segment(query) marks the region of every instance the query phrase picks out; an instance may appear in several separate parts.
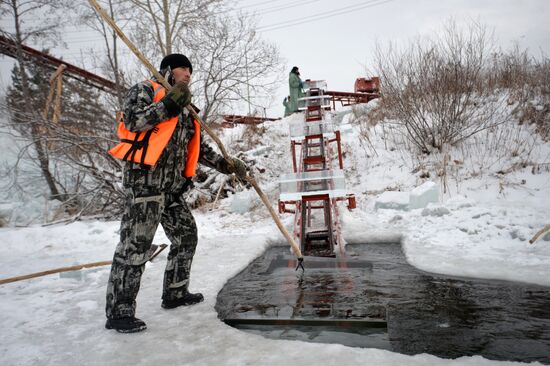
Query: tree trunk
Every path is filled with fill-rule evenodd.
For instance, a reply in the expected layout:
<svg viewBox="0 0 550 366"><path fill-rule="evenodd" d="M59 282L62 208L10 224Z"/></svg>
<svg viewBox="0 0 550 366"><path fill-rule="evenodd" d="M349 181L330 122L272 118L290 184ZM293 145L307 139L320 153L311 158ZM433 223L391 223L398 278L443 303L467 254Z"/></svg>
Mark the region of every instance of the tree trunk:
<svg viewBox="0 0 550 366"><path fill-rule="evenodd" d="M118 56L117 39L116 32L112 31L113 43L113 61L112 66L114 74L116 89L116 94L118 105L119 110L123 110L123 86L121 85L122 81L120 75L119 65L118 60ZM112 0L109 0L109 4L111 16L114 20L114 16L115 16L113 7Z"/></svg>
<svg viewBox="0 0 550 366"><path fill-rule="evenodd" d="M165 56L171 54L172 52L172 41L170 27L170 17L168 0L163 0L163 14L164 18L165 36L165 48L166 52Z"/></svg>
<svg viewBox="0 0 550 366"><path fill-rule="evenodd" d="M49 161L46 149L43 145L41 138L41 133L38 125L41 121L40 117L34 112L34 108L29 108L32 112L31 130L31 134L37 155L41 171L48 185L51 194L50 198L62 201L64 200L64 195L61 195L58 190L54 178L49 169ZM13 10L16 34L16 55L19 65L19 69L23 96L27 103L32 103L26 71L22 47L22 37L20 25L20 18L17 0L12 0L12 6Z"/></svg>

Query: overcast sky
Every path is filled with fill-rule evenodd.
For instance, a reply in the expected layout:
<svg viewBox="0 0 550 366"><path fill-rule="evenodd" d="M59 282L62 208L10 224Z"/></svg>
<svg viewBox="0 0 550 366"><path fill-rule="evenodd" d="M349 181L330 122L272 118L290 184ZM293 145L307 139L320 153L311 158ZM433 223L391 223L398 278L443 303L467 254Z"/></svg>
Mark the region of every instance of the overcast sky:
<svg viewBox="0 0 550 366"><path fill-rule="evenodd" d="M513 42L517 42L535 52L550 54L550 0L393 0L347 13L282 29L263 32L264 36L278 44L290 67L295 65L300 67L302 78L325 79L330 90L353 91L355 79L365 74L365 66L369 67L373 66L372 52L376 42L383 44L394 41L402 44L413 37L425 35L432 35L440 30L446 19L453 18L461 24L472 19L479 20L495 32L499 45L505 48L513 46ZM348 0L322 0L276 13L268 14L273 16L277 13L278 19L262 19L260 25L276 23L280 21L302 17L306 20L308 16L331 10L341 9L354 4L369 3L368 1ZM280 99L284 97L287 86L281 89ZM258 0L248 0L248 4Z"/></svg>
<svg viewBox="0 0 550 366"><path fill-rule="evenodd" d="M413 37L433 34L439 32L446 19L453 18L460 24L472 19L479 21L494 31L499 45L506 49L516 42L537 54L550 54L550 0L331 0L241 0L236 2L236 7L244 10L257 12L259 31L262 37L277 44L287 66L273 106L268 111L269 116L281 116L283 112L282 100L288 92L288 73L292 66L299 66L303 79L325 79L330 90L353 91L354 79L365 75L365 66L370 67L373 61L371 56L376 42L383 44L394 41L402 44ZM79 65L86 61L79 52L94 44L98 36L83 28L75 32L64 32L69 49L54 49L54 55ZM11 60L0 56L1 75L0 83L4 88L10 77ZM4 17L0 21L1 28L10 30L10 20ZM244 106L242 110L234 110L234 114L246 114L247 110Z"/></svg>

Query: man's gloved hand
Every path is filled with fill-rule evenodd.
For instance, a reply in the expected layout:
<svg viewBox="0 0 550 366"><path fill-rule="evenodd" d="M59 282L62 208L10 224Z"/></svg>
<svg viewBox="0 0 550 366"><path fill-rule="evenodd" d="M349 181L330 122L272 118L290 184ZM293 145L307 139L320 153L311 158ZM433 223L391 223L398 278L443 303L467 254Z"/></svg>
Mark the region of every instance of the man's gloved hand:
<svg viewBox="0 0 550 366"><path fill-rule="evenodd" d="M231 160L231 164L228 165L228 169L230 172L235 174L239 179L243 179L247 177L247 173L249 169L245 162L244 162L238 158L232 157Z"/></svg>
<svg viewBox="0 0 550 366"><path fill-rule="evenodd" d="M170 116L175 116L181 113L182 109L191 103L191 93L189 89L187 84L182 82L177 82L170 90L161 100L167 109Z"/></svg>

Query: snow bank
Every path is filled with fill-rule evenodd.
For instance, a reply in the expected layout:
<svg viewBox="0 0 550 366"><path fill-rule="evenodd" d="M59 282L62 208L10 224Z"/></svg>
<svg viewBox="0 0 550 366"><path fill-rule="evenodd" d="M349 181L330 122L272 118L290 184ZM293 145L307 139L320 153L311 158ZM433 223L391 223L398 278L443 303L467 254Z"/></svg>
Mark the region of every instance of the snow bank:
<svg viewBox="0 0 550 366"><path fill-rule="evenodd" d="M483 278L525 282L550 286L550 247L543 239L532 245L527 242L537 231L549 223L550 172L536 166L547 166L550 155L550 144L541 141L530 153L531 162L506 173L499 172L502 167L514 164L514 157L509 161L500 160L498 165L482 169L477 165L454 167L455 171L448 170L447 180L423 183L426 170L418 167L427 166L427 162L407 157L401 147L389 139L388 127L379 125L369 130L369 141L358 137L361 148L355 148L347 140L344 151L349 151L350 176L347 182L353 182L359 209L344 216L344 236L358 236L347 232L357 230L368 240L368 233L386 231L396 237L400 234L408 262L422 270L456 276ZM478 161L478 156L472 156L470 161ZM520 133L527 133L522 126Z"/></svg>
<svg viewBox="0 0 550 366"><path fill-rule="evenodd" d="M81 276L52 276L0 286L0 327L6 331L0 333L0 359L3 365L129 365L175 364L196 365L261 365L300 364L347 365L367 363L377 365L498 365L519 363L490 361L479 357L464 357L454 360L445 360L429 355L406 356L383 350L351 348L340 345L271 340L234 329L218 321L214 307L217 293L228 280L264 251L273 242L281 242L282 237L263 209L257 208L240 215L228 210L232 199L226 199L212 212L195 211L199 234L199 243L191 273L191 290L204 292L205 302L189 308L165 310L159 306L166 251L147 266L138 298L138 315L148 323L149 329L142 334L123 335L104 329L104 299L109 268L103 267L81 272ZM532 246L526 241L549 221L548 210L550 192L550 173L542 171L534 175L528 168L501 177L489 175L468 178L440 195L440 203L406 211L390 208L375 210L376 202L383 202L384 191L410 192L424 181L413 173L415 163L388 144L386 132L379 125L371 131L370 144L360 139L358 130L345 136L347 185L357 196L358 208L352 212L342 211L344 237L348 243L381 242L402 242L409 263L423 270L453 275L530 282L550 286L550 248L548 235ZM1 228L0 265L3 278L79 263L111 259L118 237L119 222L90 221L49 227ZM292 118L304 118L299 114L266 125L268 131L263 140L273 151L257 147L257 159L268 171L258 177L264 190L276 201L276 182L279 174L290 171L287 124ZM235 128L222 136L225 141L239 138ZM167 239L160 227L154 243L168 243ZM292 225L292 215L282 217L287 226ZM498 184L524 181L525 184ZM436 181L440 194L443 185Z"/></svg>

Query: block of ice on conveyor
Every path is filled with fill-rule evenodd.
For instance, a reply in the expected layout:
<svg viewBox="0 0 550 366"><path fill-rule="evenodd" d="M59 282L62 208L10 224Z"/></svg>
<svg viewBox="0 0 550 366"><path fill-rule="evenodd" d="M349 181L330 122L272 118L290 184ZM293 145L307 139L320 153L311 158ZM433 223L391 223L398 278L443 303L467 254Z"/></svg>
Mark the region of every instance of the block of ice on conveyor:
<svg viewBox="0 0 550 366"><path fill-rule="evenodd" d="M303 90L308 91L306 90L313 89L320 89L324 90L327 88L327 84L325 80L307 80L303 82Z"/></svg>
<svg viewBox="0 0 550 366"><path fill-rule="evenodd" d="M345 181L344 172L339 168L334 170L330 170L285 174L281 176L279 180L280 196L280 201L286 201L299 200L304 196L323 195L328 194L330 198L341 197L345 197L350 193L345 190Z"/></svg>
<svg viewBox="0 0 550 366"><path fill-rule="evenodd" d="M334 124L330 121L320 121L310 122L300 121L289 124L289 128L290 138L293 140L303 140L306 136L319 135L321 134L326 137L331 137L334 133Z"/></svg>
<svg viewBox="0 0 550 366"><path fill-rule="evenodd" d="M386 191L377 198L375 202L375 209L389 209L404 210L408 210L410 197L409 196L409 192L390 191Z"/></svg>
<svg viewBox="0 0 550 366"><path fill-rule="evenodd" d="M305 97L298 99L298 110L304 110L308 107L319 106L324 109L330 108L331 96L327 95L316 95L310 96L306 95Z"/></svg>
<svg viewBox="0 0 550 366"><path fill-rule="evenodd" d="M439 191L435 182L428 181L413 189L410 193L410 209L415 209L422 208L426 207L429 203L439 203Z"/></svg>

